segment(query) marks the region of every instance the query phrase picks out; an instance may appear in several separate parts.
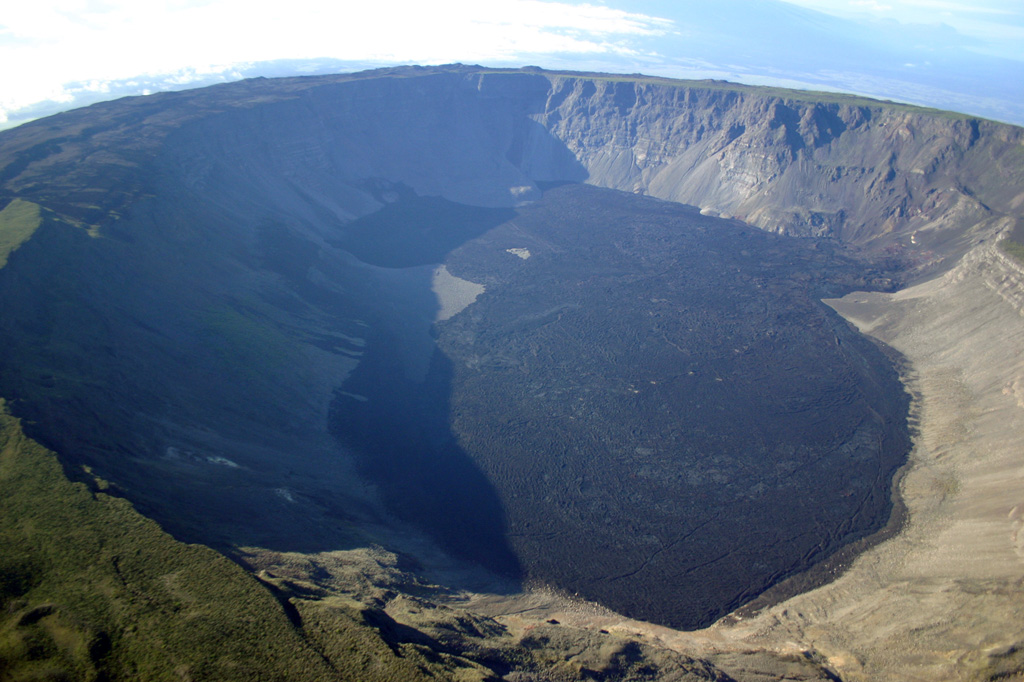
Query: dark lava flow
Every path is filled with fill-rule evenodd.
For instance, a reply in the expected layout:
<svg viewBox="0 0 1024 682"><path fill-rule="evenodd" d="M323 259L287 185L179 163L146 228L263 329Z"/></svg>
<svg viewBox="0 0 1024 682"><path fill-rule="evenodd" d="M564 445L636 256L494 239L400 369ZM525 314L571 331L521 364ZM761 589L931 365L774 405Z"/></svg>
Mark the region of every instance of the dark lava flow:
<svg viewBox="0 0 1024 682"><path fill-rule="evenodd" d="M626 615L681 628L700 627L885 524L891 511L890 481L910 447L906 424L908 398L884 353L820 302L820 298L884 282L888 273L849 256L838 243L784 238L700 214L688 207L580 184L552 189L509 221L476 235L465 229L466 208L441 202L417 204L418 211L390 209L400 225L385 225L388 214L377 214L372 231L410 230L409 219L443 225L448 210L464 241L444 258L450 273L486 286L486 292L460 314L434 325L432 341L420 329L417 343L430 359L428 371L411 371L400 319L409 309L379 301L375 327L385 331L369 343L364 361L338 394L332 413L334 433L356 451L361 470L375 481L395 515L422 526L453 552L504 573L535 579L604 604ZM389 242L388 266L422 264L422 244ZM419 317L432 317L437 303L421 295ZM362 229L357 252L380 253Z"/></svg>

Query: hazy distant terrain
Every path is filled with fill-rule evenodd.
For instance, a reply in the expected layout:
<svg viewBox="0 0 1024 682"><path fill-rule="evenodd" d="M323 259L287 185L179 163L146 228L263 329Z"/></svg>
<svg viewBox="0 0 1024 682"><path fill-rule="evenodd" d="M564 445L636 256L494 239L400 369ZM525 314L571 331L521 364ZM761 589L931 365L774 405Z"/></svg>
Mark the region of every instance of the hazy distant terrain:
<svg viewBox="0 0 1024 682"><path fill-rule="evenodd" d="M860 9L860 16L840 16L777 0L724 0L715 3L645 0L626 3L601 3L604 14L625 13L618 20L592 25L583 7L578 27L557 23L573 16L573 10L559 4L509 7L502 21L509 43L486 47L465 38L478 20L480 32L494 29L493 20L462 9L448 21L416 28L450 35L427 50L400 39L389 23L415 19L401 15L384 19L371 7L359 32L375 38L374 60L354 52L342 36L307 59L295 54L225 62L222 55L239 36L233 36L215 62L203 62L203 50L173 56L182 66L175 70L150 70L108 78L95 73L76 81L49 84L56 93L32 103L21 103L12 85L0 113L4 127L79 106L126 96L209 85L252 77L274 77L325 74L410 63L468 62L503 67L537 64L546 68L642 74L676 78L710 78L750 84L841 91L949 110L1017 124L1024 124L1024 55L1010 47L1021 30L1019 8L994 9L984 2L973 8L940 2L929 13L909 2L916 20L887 18L892 7L876 2L877 17L871 18L872 3L850 3L847 12ZM972 16L997 36L983 39L950 25L952 14ZM550 35L556 48L531 48L530 34ZM108 17L95 17L95 26L106 26Z"/></svg>

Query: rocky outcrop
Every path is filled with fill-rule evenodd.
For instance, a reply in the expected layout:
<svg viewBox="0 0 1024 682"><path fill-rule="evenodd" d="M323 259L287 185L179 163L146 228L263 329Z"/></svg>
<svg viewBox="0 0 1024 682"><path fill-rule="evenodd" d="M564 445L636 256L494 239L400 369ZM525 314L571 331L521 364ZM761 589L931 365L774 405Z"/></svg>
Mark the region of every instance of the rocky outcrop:
<svg viewBox="0 0 1024 682"><path fill-rule="evenodd" d="M961 253L980 237L967 235L977 224L1019 213L1023 201L1022 130L1010 126L910 108L836 97L822 103L796 95L717 84L694 84L546 74L454 72L427 74L413 80L387 77L310 88L294 100L220 116L190 127L169 146L172 159L185 162L177 140L187 137L203 156L239 160L234 168L277 168L281 178L241 178L273 196L292 185L342 220L377 206L368 197L354 202L353 190L369 177L409 184L416 192L479 205L511 205L536 197L536 181L581 181L694 205L712 214L735 217L766 230L797 236L825 237L904 250L917 260L930 262L950 253ZM211 171L200 166L188 170L198 183Z"/></svg>
<svg viewBox="0 0 1024 682"><path fill-rule="evenodd" d="M1020 210L1022 131L1004 125L900 107L843 100L812 102L792 95L721 86L676 86L657 83L555 77L543 112L532 116L568 147L587 170L589 183L647 193L661 198L696 205L710 212L733 216L764 229L797 236L826 236L859 243L877 242L931 248L961 239L963 232L990 217ZM530 167L536 177L548 170Z"/></svg>

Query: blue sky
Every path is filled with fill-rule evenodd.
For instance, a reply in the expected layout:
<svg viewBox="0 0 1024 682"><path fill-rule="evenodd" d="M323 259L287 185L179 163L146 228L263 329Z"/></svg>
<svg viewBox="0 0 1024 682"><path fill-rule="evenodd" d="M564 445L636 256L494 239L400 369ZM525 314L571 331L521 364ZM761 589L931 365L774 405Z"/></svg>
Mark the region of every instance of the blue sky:
<svg viewBox="0 0 1024 682"><path fill-rule="evenodd" d="M975 50L992 55L1024 60L1024 3L1020 0L982 0L978 1L936 0L791 0L792 4L851 19L912 24L929 24L944 23L972 41Z"/></svg>
<svg viewBox="0 0 1024 682"><path fill-rule="evenodd" d="M545 0L435 0L431 3L394 0L352 3L298 0L259 6L244 0L38 0L33 3L8 3L0 18L0 121L14 122L104 98L218 82L248 76L347 70L383 64L455 62L643 73L686 78L714 77L746 82L846 91L957 110L1024 124L1024 0L716 0L553 1Z"/></svg>

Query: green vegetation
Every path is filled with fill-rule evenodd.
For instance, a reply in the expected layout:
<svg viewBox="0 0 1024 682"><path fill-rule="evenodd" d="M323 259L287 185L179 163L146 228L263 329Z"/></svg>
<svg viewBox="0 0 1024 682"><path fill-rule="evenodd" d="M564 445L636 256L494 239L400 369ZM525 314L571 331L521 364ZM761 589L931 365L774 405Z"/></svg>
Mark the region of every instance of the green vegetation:
<svg viewBox="0 0 1024 682"><path fill-rule="evenodd" d="M1019 262L1024 263L1024 244L1010 239L1004 239L999 242L999 247L1006 253L1019 261Z"/></svg>
<svg viewBox="0 0 1024 682"><path fill-rule="evenodd" d="M256 680L416 679L415 661L395 659L374 629L362 624L357 613L333 611L327 633L322 616L315 619L316 638L330 644L328 656L321 655L292 624L279 603L245 571L209 548L179 543L134 510L128 502L67 480L55 455L25 436L19 423L0 400L0 680L159 680L163 679Z"/></svg>
<svg viewBox="0 0 1024 682"><path fill-rule="evenodd" d="M41 210L37 204L19 199L13 199L0 213L0 268L4 267L10 254L29 238L42 223Z"/></svg>

